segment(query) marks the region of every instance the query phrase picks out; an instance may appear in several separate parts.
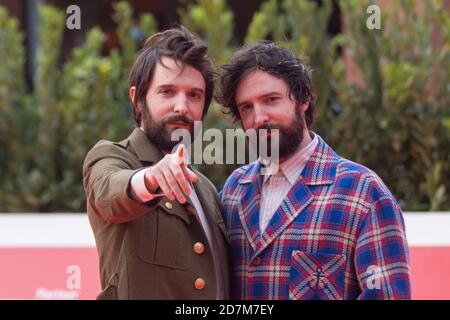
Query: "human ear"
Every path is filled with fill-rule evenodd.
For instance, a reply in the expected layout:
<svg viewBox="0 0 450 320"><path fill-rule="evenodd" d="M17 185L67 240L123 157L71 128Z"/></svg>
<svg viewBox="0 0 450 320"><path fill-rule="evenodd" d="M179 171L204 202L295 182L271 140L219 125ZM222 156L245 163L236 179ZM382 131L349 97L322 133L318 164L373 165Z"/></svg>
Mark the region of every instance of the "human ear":
<svg viewBox="0 0 450 320"><path fill-rule="evenodd" d="M303 103L300 107L300 108L302 112L306 112L307 108L308 110L309 104L309 100L307 100L307 101Z"/></svg>
<svg viewBox="0 0 450 320"><path fill-rule="evenodd" d="M138 113L142 111L141 110L138 102L135 103L135 98L136 88L135 86L131 86L129 90L130 99L131 99L133 106L133 107Z"/></svg>
<svg viewBox="0 0 450 320"><path fill-rule="evenodd" d="M129 92L130 98L134 105L134 98L135 96L136 88L135 86L131 86L129 90Z"/></svg>

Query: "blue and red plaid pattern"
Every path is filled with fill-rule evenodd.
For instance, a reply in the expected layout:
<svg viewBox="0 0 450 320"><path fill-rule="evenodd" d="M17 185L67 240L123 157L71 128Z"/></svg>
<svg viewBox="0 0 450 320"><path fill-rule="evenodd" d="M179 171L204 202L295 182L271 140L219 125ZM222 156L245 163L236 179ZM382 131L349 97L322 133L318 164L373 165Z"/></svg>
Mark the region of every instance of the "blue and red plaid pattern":
<svg viewBox="0 0 450 320"><path fill-rule="evenodd" d="M313 255L300 251L293 251L290 276L290 287L289 289L290 299L297 300L315 299L326 300L339 300L343 299L345 256L341 255L315 254Z"/></svg>
<svg viewBox="0 0 450 320"><path fill-rule="evenodd" d="M232 287L232 298L237 299L411 299L410 284L409 254L401 208L379 177L372 170L338 156L319 136L319 144L296 182L273 216L264 232L260 234L259 221L259 206L261 195L261 183L260 164L255 162L237 169L228 179L221 193L221 197L225 210L225 220L231 241Z"/></svg>

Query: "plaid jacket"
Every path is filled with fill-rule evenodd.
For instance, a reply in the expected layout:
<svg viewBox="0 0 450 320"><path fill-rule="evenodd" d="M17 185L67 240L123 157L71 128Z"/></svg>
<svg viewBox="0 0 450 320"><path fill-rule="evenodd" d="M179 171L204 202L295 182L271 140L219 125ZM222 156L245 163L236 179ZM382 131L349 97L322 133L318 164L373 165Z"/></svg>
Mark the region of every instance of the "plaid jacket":
<svg viewBox="0 0 450 320"><path fill-rule="evenodd" d="M409 257L401 208L383 182L373 171L339 156L319 137L319 143L298 179L270 221L265 231L260 235L259 222L259 203L261 196L261 178L259 162L254 162L235 170L225 183L221 196L225 211L225 220L231 240L232 299L411 299Z"/></svg>

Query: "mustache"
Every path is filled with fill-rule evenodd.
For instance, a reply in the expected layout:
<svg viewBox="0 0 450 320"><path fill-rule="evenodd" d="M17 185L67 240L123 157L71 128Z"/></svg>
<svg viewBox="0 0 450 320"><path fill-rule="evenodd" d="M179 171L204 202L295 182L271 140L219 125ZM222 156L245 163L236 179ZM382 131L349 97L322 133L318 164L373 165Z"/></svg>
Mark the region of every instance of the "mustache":
<svg viewBox="0 0 450 320"><path fill-rule="evenodd" d="M267 130L270 134L271 130L279 130L279 132L280 132L284 131L284 127L282 125L270 124L265 124L267 125L260 126L256 128L256 131L259 135L261 132L261 130Z"/></svg>
<svg viewBox="0 0 450 320"><path fill-rule="evenodd" d="M256 130L260 130L264 129L268 130L275 129L280 129L281 127L280 125L272 124L265 124L267 125L260 126L256 128Z"/></svg>
<svg viewBox="0 0 450 320"><path fill-rule="evenodd" d="M190 126L194 124L194 121L191 119L183 115L172 115L174 116L170 116L164 121L167 125L167 123L182 122Z"/></svg>

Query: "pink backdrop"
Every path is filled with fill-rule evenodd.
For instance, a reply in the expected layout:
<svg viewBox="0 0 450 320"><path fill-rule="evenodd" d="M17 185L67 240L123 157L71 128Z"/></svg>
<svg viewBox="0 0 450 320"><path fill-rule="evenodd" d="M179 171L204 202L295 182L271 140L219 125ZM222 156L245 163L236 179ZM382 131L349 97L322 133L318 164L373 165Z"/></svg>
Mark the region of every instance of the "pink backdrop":
<svg viewBox="0 0 450 320"><path fill-rule="evenodd" d="M100 290L98 270L98 258L94 242L87 218L83 215L67 215L39 217L22 215L18 216L9 215L8 219L0 215L0 299L94 299ZM407 232L411 255L413 299L450 299L450 240L448 242L450 226L450 215L446 216L420 216L407 217Z"/></svg>

